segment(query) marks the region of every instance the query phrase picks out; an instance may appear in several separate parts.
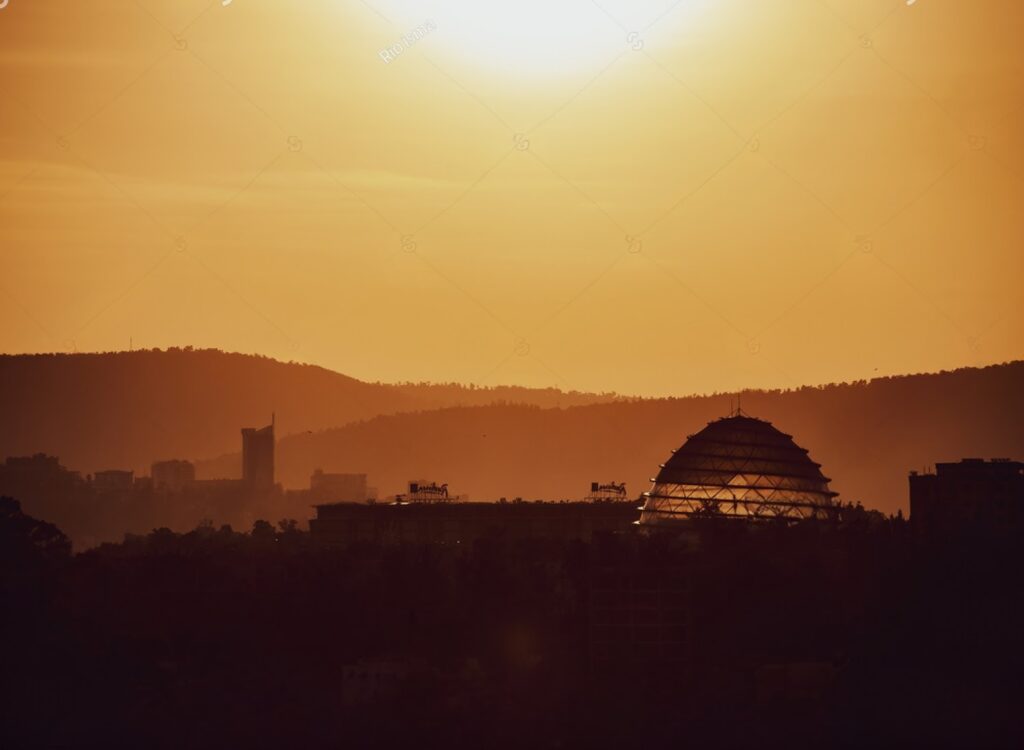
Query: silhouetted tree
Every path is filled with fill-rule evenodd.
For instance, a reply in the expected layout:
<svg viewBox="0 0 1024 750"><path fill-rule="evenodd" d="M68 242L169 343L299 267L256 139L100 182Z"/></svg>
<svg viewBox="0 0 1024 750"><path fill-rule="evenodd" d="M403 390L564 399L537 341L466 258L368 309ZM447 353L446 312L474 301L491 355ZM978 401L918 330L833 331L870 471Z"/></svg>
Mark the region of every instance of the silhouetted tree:
<svg viewBox="0 0 1024 750"><path fill-rule="evenodd" d="M251 535L254 540L267 541L272 541L276 540L276 533L273 525L263 519L259 519L254 522Z"/></svg>
<svg viewBox="0 0 1024 750"><path fill-rule="evenodd" d="M54 525L31 517L23 513L19 502L9 497L0 497L0 569L11 571L26 563L43 561L50 562L66 560L70 556L71 544L68 538Z"/></svg>

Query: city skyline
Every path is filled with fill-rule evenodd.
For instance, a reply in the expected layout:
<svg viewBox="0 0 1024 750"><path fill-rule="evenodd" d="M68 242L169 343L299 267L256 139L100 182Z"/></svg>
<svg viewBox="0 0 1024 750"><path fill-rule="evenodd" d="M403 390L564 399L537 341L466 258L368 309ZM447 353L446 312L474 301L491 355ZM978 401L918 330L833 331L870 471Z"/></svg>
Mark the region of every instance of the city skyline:
<svg viewBox="0 0 1024 750"><path fill-rule="evenodd" d="M1016 0L165 0L0 0L0 643L0 748L332 748L561 748L1024 748L1024 585L1024 221L1024 4Z"/></svg>
<svg viewBox="0 0 1024 750"><path fill-rule="evenodd" d="M318 468L327 473L365 473L382 498L403 493L409 480L448 482L454 494L484 501L518 497L553 500L580 497L590 482L625 482L632 494L648 488L664 462L687 435L737 410L770 422L805 442L842 498L885 513L907 512L906 473L961 457L1016 458L1024 453L1020 424L1024 395L1019 386L1024 362L785 391L753 391L655 400L510 388L494 390L423 384L396 385L365 383L315 367L211 350L144 351L120 353L0 356L0 378L9 386L0 395L0 409L15 428L0 435L0 457L48 453L83 474L114 469L147 475L153 462L184 458L193 463L194 480L211 481L250 479L289 490L306 488ZM264 446L277 445L269 458Z"/></svg>

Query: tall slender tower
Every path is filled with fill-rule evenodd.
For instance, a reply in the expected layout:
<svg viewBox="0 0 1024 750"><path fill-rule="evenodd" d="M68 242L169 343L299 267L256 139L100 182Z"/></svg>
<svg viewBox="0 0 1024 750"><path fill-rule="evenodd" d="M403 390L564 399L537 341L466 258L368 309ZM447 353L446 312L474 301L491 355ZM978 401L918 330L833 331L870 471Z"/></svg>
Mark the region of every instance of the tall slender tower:
<svg viewBox="0 0 1024 750"><path fill-rule="evenodd" d="M254 488L269 489L274 486L275 478L274 459L275 449L275 419L273 415L271 424L262 428L242 428L242 448L243 480L251 484Z"/></svg>

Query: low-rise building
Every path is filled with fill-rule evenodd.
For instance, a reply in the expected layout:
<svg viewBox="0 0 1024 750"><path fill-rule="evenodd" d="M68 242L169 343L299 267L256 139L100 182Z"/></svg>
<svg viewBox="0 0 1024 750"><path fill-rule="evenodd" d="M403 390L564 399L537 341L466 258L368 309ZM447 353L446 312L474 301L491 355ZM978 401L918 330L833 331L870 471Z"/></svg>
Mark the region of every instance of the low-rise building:
<svg viewBox="0 0 1024 750"><path fill-rule="evenodd" d="M92 484L96 491L103 493L118 492L129 492L133 490L134 486L134 471L128 470L105 470L95 472L92 479Z"/></svg>
<svg viewBox="0 0 1024 750"><path fill-rule="evenodd" d="M314 539L326 543L344 545L360 542L380 544L470 544L480 538L489 536L522 539L590 540L598 532L629 531L639 516L639 509L635 502L518 502L379 503L333 503L316 505L316 517L309 522Z"/></svg>
<svg viewBox="0 0 1024 750"><path fill-rule="evenodd" d="M194 481L196 477L195 466L190 461L175 459L155 462L151 466L151 475L154 489L158 491L175 493L180 492L190 483Z"/></svg>
<svg viewBox="0 0 1024 750"><path fill-rule="evenodd" d="M346 502L357 503L367 502L368 496L367 475L363 473L326 473L318 467L311 476L309 496L316 503Z"/></svg>

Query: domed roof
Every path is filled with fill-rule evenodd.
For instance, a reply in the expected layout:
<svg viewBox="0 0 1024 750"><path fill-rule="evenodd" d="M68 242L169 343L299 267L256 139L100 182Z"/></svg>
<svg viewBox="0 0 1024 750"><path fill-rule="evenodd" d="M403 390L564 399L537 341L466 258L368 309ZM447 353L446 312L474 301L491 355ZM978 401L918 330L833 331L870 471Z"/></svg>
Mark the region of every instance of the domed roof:
<svg viewBox="0 0 1024 750"><path fill-rule="evenodd" d="M780 431L769 422L743 415L735 415L711 422L697 434L691 435L662 467L646 497L640 523L644 525L656 525L696 516L716 515L754 519L780 518L794 520L831 517L836 494L829 489L829 479L822 474L819 464L811 460L807 450L797 445L791 436Z"/></svg>

